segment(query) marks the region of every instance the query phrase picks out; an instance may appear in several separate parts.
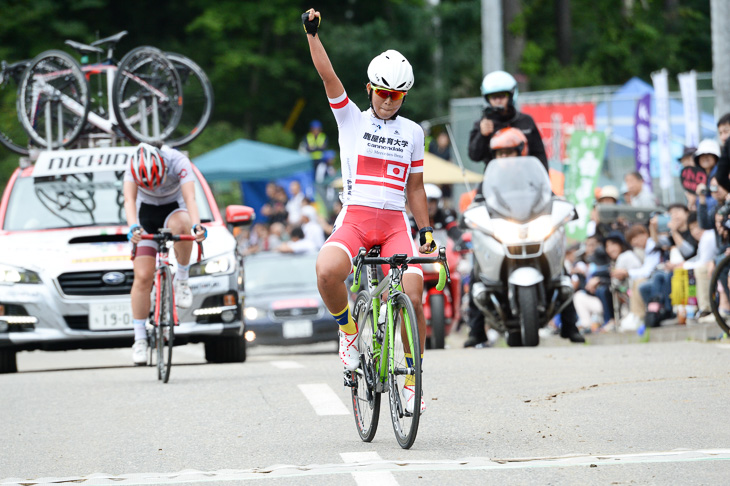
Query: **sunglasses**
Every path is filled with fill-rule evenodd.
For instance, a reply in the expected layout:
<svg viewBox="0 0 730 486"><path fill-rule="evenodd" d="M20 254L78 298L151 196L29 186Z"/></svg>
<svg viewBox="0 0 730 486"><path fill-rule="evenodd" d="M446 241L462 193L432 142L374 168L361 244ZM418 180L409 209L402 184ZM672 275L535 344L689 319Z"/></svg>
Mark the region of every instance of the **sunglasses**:
<svg viewBox="0 0 730 486"><path fill-rule="evenodd" d="M372 88L375 94L384 99L387 99L389 96L393 101L397 101L401 99L406 96L407 92L403 91L392 90L378 87L372 86Z"/></svg>

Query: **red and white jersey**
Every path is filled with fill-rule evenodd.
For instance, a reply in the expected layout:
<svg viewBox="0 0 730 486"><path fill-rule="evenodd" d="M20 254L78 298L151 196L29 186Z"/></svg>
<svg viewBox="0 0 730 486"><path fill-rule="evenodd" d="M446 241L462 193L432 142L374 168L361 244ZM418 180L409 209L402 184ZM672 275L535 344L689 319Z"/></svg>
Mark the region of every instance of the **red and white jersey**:
<svg viewBox="0 0 730 486"><path fill-rule="evenodd" d="M375 117L370 109L362 111L343 93L340 97L328 100L338 124L343 186L342 197L343 206L350 205L358 205L382 209L405 211L405 188L410 173L423 173L424 137L422 127L410 120L399 116L394 120L383 120Z"/></svg>

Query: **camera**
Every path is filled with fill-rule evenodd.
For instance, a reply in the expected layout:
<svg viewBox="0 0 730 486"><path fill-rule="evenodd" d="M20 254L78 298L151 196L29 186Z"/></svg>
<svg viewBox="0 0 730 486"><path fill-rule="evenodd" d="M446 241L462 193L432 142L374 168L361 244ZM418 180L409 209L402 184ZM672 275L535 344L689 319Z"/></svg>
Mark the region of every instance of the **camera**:
<svg viewBox="0 0 730 486"><path fill-rule="evenodd" d="M671 218L669 214L665 213L661 213L657 215L657 231L660 233L665 233L669 232L668 224Z"/></svg>

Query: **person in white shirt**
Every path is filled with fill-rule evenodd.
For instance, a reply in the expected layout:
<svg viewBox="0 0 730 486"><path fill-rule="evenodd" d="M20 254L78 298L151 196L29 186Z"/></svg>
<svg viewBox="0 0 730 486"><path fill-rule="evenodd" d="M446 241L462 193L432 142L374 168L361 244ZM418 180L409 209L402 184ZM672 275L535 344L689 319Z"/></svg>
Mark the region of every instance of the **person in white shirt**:
<svg viewBox="0 0 730 486"><path fill-rule="evenodd" d="M292 253L296 254L311 253L316 253L319 249L310 240L306 239L303 231L301 227L297 226L291 230L291 239L287 242L282 243L276 250L282 253Z"/></svg>
<svg viewBox="0 0 730 486"><path fill-rule="evenodd" d="M316 249L321 248L325 241L324 231L319 222L319 218L316 209L310 205L306 205L302 208L301 219L301 226L304 233L304 238L310 241Z"/></svg>
<svg viewBox="0 0 730 486"><path fill-rule="evenodd" d="M624 180L626 184L627 188L626 196L631 207L652 207L656 206L656 201L648 186L644 182L643 176L638 172L632 172L625 175Z"/></svg>
<svg viewBox="0 0 730 486"><path fill-rule="evenodd" d="M286 204L286 210L288 214L288 218L287 222L291 225L300 225L301 223L302 210L304 203L305 196L301 189L301 185L297 180L290 182L289 188L291 196Z"/></svg>

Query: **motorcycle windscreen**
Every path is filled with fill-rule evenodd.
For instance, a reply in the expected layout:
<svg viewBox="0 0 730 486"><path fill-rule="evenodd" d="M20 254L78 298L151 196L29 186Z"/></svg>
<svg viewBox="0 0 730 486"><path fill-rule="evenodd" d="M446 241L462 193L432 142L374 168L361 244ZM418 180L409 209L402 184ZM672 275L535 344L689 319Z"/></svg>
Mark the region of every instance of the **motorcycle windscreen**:
<svg viewBox="0 0 730 486"><path fill-rule="evenodd" d="M550 179L541 162L535 157L528 156L524 157L510 157L491 160L486 169L482 186L484 197L490 216L504 218L521 223L525 223L537 217L551 212L552 194Z"/></svg>

